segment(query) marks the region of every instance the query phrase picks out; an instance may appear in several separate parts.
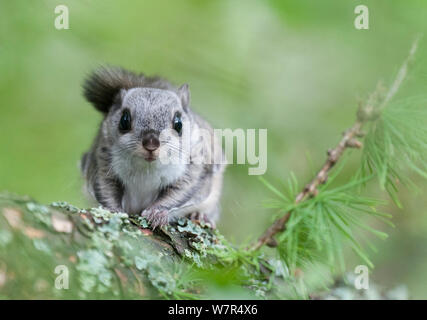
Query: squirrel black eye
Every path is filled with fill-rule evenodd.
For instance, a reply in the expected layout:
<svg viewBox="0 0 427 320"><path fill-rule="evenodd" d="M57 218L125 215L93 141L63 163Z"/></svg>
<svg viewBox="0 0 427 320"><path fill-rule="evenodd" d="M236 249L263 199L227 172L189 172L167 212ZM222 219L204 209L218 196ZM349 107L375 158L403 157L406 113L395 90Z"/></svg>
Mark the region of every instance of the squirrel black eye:
<svg viewBox="0 0 427 320"><path fill-rule="evenodd" d="M181 136L182 130L182 124L181 115L180 113L176 113L173 120L173 127L176 132Z"/></svg>
<svg viewBox="0 0 427 320"><path fill-rule="evenodd" d="M119 130L122 132L126 132L130 130L131 130L131 118L130 111L126 109L127 110L124 110L119 123Z"/></svg>

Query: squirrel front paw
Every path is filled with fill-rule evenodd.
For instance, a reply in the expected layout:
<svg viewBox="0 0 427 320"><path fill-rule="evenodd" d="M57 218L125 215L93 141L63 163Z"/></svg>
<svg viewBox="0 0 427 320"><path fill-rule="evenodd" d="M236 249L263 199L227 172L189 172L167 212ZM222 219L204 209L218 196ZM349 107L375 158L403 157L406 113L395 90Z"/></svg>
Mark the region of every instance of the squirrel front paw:
<svg viewBox="0 0 427 320"><path fill-rule="evenodd" d="M155 207L150 207L144 210L141 214L141 216L145 218L150 224L153 230L154 230L158 227L164 226L168 224L169 222L169 217L168 215L169 213L167 209L161 206L153 206Z"/></svg>

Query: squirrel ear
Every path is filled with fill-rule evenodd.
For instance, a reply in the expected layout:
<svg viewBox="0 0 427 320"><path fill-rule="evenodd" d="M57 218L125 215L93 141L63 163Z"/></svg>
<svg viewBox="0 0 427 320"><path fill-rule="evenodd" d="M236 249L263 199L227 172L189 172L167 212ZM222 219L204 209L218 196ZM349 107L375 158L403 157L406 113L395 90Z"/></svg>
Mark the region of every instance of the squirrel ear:
<svg viewBox="0 0 427 320"><path fill-rule="evenodd" d="M182 105L185 110L188 108L190 100L190 96L189 85L187 84L183 84L178 90L178 97L180 98L181 102Z"/></svg>
<svg viewBox="0 0 427 320"><path fill-rule="evenodd" d="M121 89L122 89L121 78L123 71L119 69L114 69L100 68L91 74L85 81L83 85L84 95L87 100L92 103L95 108L99 111L106 114L115 102Z"/></svg>

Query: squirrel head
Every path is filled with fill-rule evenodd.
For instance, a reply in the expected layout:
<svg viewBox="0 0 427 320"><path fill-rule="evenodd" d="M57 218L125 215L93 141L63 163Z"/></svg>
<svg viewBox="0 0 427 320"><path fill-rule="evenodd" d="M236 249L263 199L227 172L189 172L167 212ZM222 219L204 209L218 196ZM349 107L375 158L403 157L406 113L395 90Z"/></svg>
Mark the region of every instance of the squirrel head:
<svg viewBox="0 0 427 320"><path fill-rule="evenodd" d="M104 114L104 118L101 132L110 144L114 155L118 157L137 157L149 162L157 160L170 162L185 159L188 152L186 143L190 138L191 117L189 113L189 89L187 83L176 89L166 81L159 78L149 78L142 75L138 75L119 68L103 68L94 72L84 83L84 96L99 111Z"/></svg>

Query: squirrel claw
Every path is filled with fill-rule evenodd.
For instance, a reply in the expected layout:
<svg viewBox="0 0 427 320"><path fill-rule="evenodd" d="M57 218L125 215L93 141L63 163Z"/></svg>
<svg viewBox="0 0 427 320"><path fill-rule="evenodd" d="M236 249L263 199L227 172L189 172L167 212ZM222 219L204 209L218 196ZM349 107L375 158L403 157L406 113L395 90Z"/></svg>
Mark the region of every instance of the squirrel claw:
<svg viewBox="0 0 427 320"><path fill-rule="evenodd" d="M158 227L164 226L168 224L169 222L168 210L162 207L152 207L144 210L141 215L143 217L149 222L153 230L154 230Z"/></svg>

